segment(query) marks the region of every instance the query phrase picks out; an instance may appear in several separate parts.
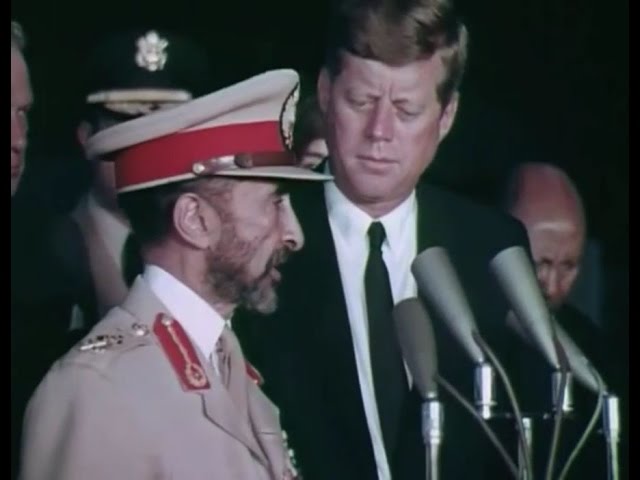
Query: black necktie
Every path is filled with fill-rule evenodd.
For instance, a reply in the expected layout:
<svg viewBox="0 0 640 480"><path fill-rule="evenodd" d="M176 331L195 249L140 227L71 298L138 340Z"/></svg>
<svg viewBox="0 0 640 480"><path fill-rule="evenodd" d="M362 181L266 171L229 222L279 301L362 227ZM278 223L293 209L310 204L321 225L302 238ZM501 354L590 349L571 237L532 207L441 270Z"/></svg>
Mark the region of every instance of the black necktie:
<svg viewBox="0 0 640 480"><path fill-rule="evenodd" d="M365 271L365 286L369 332L370 356L374 387L380 422L388 461L391 465L393 451L400 421L400 415L403 401L408 389L404 366L392 319L393 299L387 269L383 259L381 247L385 237L384 226L379 222L373 222L369 229L370 252Z"/></svg>
<svg viewBox="0 0 640 480"><path fill-rule="evenodd" d="M130 287L137 275L142 273L143 269L143 261L140 252L139 245L132 232L130 233L125 242L122 253L122 271L125 282L128 287Z"/></svg>

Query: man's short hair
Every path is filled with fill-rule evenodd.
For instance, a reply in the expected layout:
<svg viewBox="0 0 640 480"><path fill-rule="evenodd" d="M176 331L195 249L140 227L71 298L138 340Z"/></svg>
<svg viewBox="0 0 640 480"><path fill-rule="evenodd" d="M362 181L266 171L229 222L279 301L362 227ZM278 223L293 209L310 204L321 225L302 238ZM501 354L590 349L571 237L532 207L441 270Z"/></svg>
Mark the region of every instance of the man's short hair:
<svg viewBox="0 0 640 480"><path fill-rule="evenodd" d="M17 48L18 50L23 51L26 44L26 40L23 28L19 23L15 21L11 21L11 45Z"/></svg>
<svg viewBox="0 0 640 480"><path fill-rule="evenodd" d="M169 234L173 225L173 212L177 201L184 193L195 193L212 200L218 200L218 207L224 209L223 202L219 200L229 191L235 180L222 177L207 177L181 182L174 182L152 188L133 191L119 194L118 201L120 207L128 218L133 232L141 246L156 244L166 238Z"/></svg>
<svg viewBox="0 0 640 480"><path fill-rule="evenodd" d="M468 35L466 28L455 11L452 0L337 0L330 23L325 63L329 73L335 77L341 72L341 53L345 51L357 56L382 62L389 65L404 65L414 61L430 57L439 51L446 70L446 77L438 87L438 97L442 106L446 105L460 85L466 64Z"/></svg>
<svg viewBox="0 0 640 480"><path fill-rule="evenodd" d="M293 149L298 158L298 160L312 141L325 138L325 130L324 119L318 105L316 95L311 95L300 102L297 112L296 122L294 128Z"/></svg>

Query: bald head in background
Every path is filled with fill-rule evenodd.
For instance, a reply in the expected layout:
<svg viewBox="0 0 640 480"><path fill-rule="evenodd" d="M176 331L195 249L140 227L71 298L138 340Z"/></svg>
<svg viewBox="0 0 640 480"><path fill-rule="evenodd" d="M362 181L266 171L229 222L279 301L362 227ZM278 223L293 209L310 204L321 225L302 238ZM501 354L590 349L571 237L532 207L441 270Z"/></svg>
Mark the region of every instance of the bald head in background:
<svg viewBox="0 0 640 480"><path fill-rule="evenodd" d="M507 208L511 214L522 222L527 230L538 277L545 298L552 309L557 309L565 302L578 275L586 238L586 224L584 210L581 198L574 184L565 172L555 166L543 163L524 163L516 169L510 181Z"/></svg>

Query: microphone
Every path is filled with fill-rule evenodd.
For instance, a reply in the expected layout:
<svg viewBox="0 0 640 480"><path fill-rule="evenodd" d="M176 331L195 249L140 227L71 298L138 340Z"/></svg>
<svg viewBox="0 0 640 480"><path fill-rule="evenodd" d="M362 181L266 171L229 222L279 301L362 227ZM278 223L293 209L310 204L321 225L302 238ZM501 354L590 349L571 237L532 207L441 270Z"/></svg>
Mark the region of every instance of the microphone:
<svg viewBox="0 0 640 480"><path fill-rule="evenodd" d="M553 332L549 310L540 291L537 279L530 261L524 249L520 245L506 249L497 254L490 262L491 268L514 311L516 320L527 333L552 367L557 370L560 366L559 356L555 348Z"/></svg>
<svg viewBox="0 0 640 480"><path fill-rule="evenodd" d="M437 368L437 356L435 338L431 322L421 302L416 298L409 298L400 302L395 306L392 314L401 350L417 389L423 400L422 409L422 432L426 450L427 472L427 480L437 480L439 476L439 456L443 435L444 413L442 405L438 398L438 388L436 380Z"/></svg>
<svg viewBox="0 0 640 480"><path fill-rule="evenodd" d="M437 366L437 354L435 338L431 321L420 300L414 297L403 300L395 306L392 314L403 356L408 366L417 389L423 399L438 397L438 388L436 380Z"/></svg>
<svg viewBox="0 0 640 480"><path fill-rule="evenodd" d="M593 418L565 465L560 478L564 478L576 456L583 446L586 439L595 425L594 421L601 409L603 427L606 443L608 476L609 480L617 480L619 476L618 447L620 430L619 401L618 397L610 392L602 377L578 346L561 326L556 322L555 328L558 340L564 349L572 371L576 379L585 387L598 396L598 402L595 408Z"/></svg>
<svg viewBox="0 0 640 480"><path fill-rule="evenodd" d="M550 480L553 472L557 451L563 414L562 408L565 404L566 393L568 385L568 372L569 368L565 353L554 334L552 320L549 310L540 290L537 278L530 260L523 247L519 246L514 246L505 249L498 253L490 262L490 267L513 309L514 315L507 318L507 323L516 323L516 329L530 339L544 356L547 361L559 375L559 381L553 381L558 375L552 375L552 381L556 391L553 392L553 408L556 413L552 439L546 471L545 479Z"/></svg>
<svg viewBox="0 0 640 480"><path fill-rule="evenodd" d="M474 318L445 248L435 246L427 249L418 255L412 263L411 270L417 284L419 291L434 307L445 321L453 334L460 342L474 363L479 364L485 362L485 355L474 340L472 332L476 329Z"/></svg>
<svg viewBox="0 0 640 480"><path fill-rule="evenodd" d="M611 394L607 394L604 400L603 419L605 436L607 447L607 456L608 474L609 480L619 480L619 451L618 449L620 430L619 400L617 396Z"/></svg>
<svg viewBox="0 0 640 480"><path fill-rule="evenodd" d="M475 403L483 418L487 419L493 417L493 410L496 404L495 383L495 376L492 366L486 361L484 352L478 345L474 336L477 332L477 328L472 312L447 253L443 247L430 247L416 257L412 264L411 270L421 294L432 304L451 332L460 343L471 359L476 364L474 376Z"/></svg>
<svg viewBox="0 0 640 480"><path fill-rule="evenodd" d="M583 386L594 393L599 395L603 393L597 379L598 376L606 391L607 387L602 378L589 361L586 356L559 323L554 320L554 326L558 340L564 349L569 365L574 376Z"/></svg>
<svg viewBox="0 0 640 480"><path fill-rule="evenodd" d="M495 399L495 385L492 365L485 361L485 354L489 357L503 380L516 419L520 441L524 452L528 452L520 408L506 373L498 360L479 333L470 307L446 250L437 246L428 248L414 259L411 269L419 291L436 310L449 329L462 345L476 365L475 374L475 400L483 421L493 416L493 409L497 403ZM530 477L532 473L529 454L525 455L527 471Z"/></svg>

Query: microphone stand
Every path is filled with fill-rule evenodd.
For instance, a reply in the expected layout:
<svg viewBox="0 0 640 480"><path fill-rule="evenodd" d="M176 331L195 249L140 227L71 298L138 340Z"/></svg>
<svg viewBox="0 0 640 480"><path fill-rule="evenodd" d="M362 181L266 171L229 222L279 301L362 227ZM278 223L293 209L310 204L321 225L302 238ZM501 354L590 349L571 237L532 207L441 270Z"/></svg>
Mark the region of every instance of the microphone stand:
<svg viewBox="0 0 640 480"><path fill-rule="evenodd" d="M503 382L514 413L519 439L519 443L522 448L523 455L523 459L525 463L524 470L529 474L526 476L533 476L533 470L530 456L528 454L528 450L522 418L522 414L516 397L507 375L504 369L497 358L488 345L477 331L473 331L472 336L476 343L488 357L497 370Z"/></svg>
<svg viewBox="0 0 640 480"><path fill-rule="evenodd" d="M563 380L563 371L557 370L552 373L552 406L553 410L564 415L569 415L573 410L573 400L572 391L573 381L572 383L573 376L570 371L565 372L566 376L564 387L564 391L562 393L561 391ZM558 399L562 399L561 405L558 405Z"/></svg>
<svg viewBox="0 0 640 480"><path fill-rule="evenodd" d="M439 466L440 448L442 441L443 433L444 413L442 404L435 395L427 398L422 405L422 431L426 452L426 480L439 480Z"/></svg>
<svg viewBox="0 0 640 480"><path fill-rule="evenodd" d="M495 377L495 373L492 365L486 362L477 363L474 373L474 395L476 408L483 419L487 420L494 417L494 408L497 403L496 398Z"/></svg>
<svg viewBox="0 0 640 480"><path fill-rule="evenodd" d="M521 444L519 444L518 453L518 462L519 480L535 480L527 473L527 467L526 458L530 458L533 465L533 460L532 456L533 450L533 418L529 416L522 416L522 423L524 431L524 435L526 442L526 451Z"/></svg>
<svg viewBox="0 0 640 480"><path fill-rule="evenodd" d="M619 469L618 448L620 428L619 409L619 400L617 396L610 394L606 394L604 403L603 416L604 431L606 440L607 452L608 476L608 480L619 480Z"/></svg>

